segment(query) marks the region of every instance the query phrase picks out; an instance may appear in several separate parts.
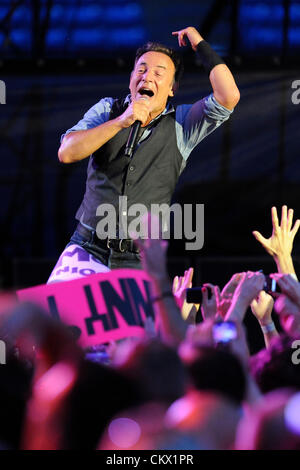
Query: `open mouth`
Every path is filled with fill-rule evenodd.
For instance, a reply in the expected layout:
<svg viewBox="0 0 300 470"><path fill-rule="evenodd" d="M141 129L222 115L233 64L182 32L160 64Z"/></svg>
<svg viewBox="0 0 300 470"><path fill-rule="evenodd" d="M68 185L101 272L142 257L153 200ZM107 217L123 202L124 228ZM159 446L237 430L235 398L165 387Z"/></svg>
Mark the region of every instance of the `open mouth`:
<svg viewBox="0 0 300 470"><path fill-rule="evenodd" d="M147 97L152 98L154 96L154 92L152 90L145 88L143 88L139 90L138 93L141 96L149 96Z"/></svg>

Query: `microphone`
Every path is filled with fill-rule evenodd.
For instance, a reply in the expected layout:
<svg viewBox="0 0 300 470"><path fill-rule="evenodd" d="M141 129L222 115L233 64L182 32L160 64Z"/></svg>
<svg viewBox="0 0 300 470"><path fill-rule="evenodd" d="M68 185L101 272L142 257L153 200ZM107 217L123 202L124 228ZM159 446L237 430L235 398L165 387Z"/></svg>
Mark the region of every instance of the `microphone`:
<svg viewBox="0 0 300 470"><path fill-rule="evenodd" d="M125 156L129 157L130 158L132 157L133 151L136 145L138 140L138 136L141 126L141 121L137 120L132 124L131 128L126 145L125 150ZM149 98L145 96L143 96L138 99L142 100L148 100Z"/></svg>
<svg viewBox="0 0 300 470"><path fill-rule="evenodd" d="M137 120L132 124L131 128L126 145L125 150L125 156L130 157L131 159L133 152L134 148L137 142L138 135L141 127L141 121Z"/></svg>

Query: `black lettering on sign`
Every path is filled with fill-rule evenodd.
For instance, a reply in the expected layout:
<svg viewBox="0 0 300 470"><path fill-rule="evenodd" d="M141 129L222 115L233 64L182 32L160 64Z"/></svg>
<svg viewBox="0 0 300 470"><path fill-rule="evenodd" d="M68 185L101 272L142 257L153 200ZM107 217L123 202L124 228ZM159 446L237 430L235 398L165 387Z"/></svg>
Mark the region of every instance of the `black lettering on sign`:
<svg viewBox="0 0 300 470"><path fill-rule="evenodd" d="M112 329L118 328L116 321L115 324L109 325L108 317L106 313L104 314L99 314L97 310L97 309L91 289L90 285L86 285L85 287L84 285L84 290L90 310L91 314L91 317L85 319L88 335L92 335L95 334L93 323L96 321L102 321L104 331L109 331Z"/></svg>
<svg viewBox="0 0 300 470"><path fill-rule="evenodd" d="M118 326L115 314L113 309L117 309L129 326L133 326L142 325L140 317L136 318L135 317L133 309L134 305L131 301L130 297L132 297L126 288L126 279L120 279L119 281L122 291L123 297L125 298L120 297L109 281L103 281L99 283L107 309L110 318L113 324L116 324L118 328Z"/></svg>
<svg viewBox="0 0 300 470"><path fill-rule="evenodd" d="M146 293L146 300L144 297L135 279L133 278L124 279L130 291L132 300L134 304L134 309L137 313L139 320L139 326L143 326L144 323L141 316L141 308L143 309L147 317L154 318L153 304L151 300L150 287L150 281L143 281Z"/></svg>
<svg viewBox="0 0 300 470"><path fill-rule="evenodd" d="M91 317L85 319L88 335L95 335L94 324L95 321L101 321L105 331L110 331L119 327L115 311L116 309L129 326L143 326L144 323L141 314L142 307L147 317L154 317L153 305L150 299L150 281L144 281L144 285L146 293L146 300L143 296L135 279L131 278L119 279L119 283L122 291L121 297L108 280L99 282L99 286L101 290L106 307L107 313L100 314L97 309L91 288L89 285L84 286L84 290L91 314Z"/></svg>
<svg viewBox="0 0 300 470"><path fill-rule="evenodd" d="M47 297L47 300L50 312L53 318L60 320L60 318L56 303L55 298L54 296L51 296Z"/></svg>
<svg viewBox="0 0 300 470"><path fill-rule="evenodd" d="M134 320L134 325L139 326L143 326L143 321L141 317L140 312L138 308L136 308L135 302L133 297L133 293L131 291L129 281L133 279L127 278L124 279L120 279L119 282L121 286L123 292L126 292L126 296L128 299L130 303L132 313ZM136 285L136 286L138 290L138 286ZM135 282L134 278L133 281ZM127 322L126 318L125 319Z"/></svg>

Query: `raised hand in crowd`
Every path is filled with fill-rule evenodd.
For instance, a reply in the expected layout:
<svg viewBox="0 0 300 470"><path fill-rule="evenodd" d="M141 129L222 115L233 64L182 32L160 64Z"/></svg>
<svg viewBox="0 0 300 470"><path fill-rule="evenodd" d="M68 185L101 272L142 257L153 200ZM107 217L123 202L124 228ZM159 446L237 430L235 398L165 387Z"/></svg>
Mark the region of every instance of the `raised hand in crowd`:
<svg viewBox="0 0 300 470"><path fill-rule="evenodd" d="M252 232L254 236L262 245L265 249L274 259L279 273L286 274L295 274L292 258L292 251L294 239L300 225L300 220L297 219L292 229L294 211L291 209L288 210L286 205L282 206L281 223L279 223L276 207L272 207L271 211L272 221L272 235L267 239L264 237L257 231Z"/></svg>
<svg viewBox="0 0 300 470"><path fill-rule="evenodd" d="M194 324L195 322L196 315L200 305L198 304L193 304L187 303L186 298L186 290L192 287L192 282L194 271L192 267L184 271L184 276L175 276L173 283L172 290L177 302L177 304L181 310L182 317L190 324Z"/></svg>
<svg viewBox="0 0 300 470"><path fill-rule="evenodd" d="M282 293L277 299L275 303L275 311L279 316L281 325L287 334L296 335L300 334L300 283L295 280L291 275L281 274L271 274L272 278L276 280L281 289Z"/></svg>
<svg viewBox="0 0 300 470"><path fill-rule="evenodd" d="M274 301L271 295L270 295L263 290L257 295L259 296L251 302L251 311L258 321L264 335L266 347L270 346L270 340L274 337L279 335L272 319L272 312L274 304Z"/></svg>
<svg viewBox="0 0 300 470"><path fill-rule="evenodd" d="M269 324L272 320L272 313L274 302L272 296L267 293L263 290L261 290L256 299L251 302L251 310L253 314L261 325L265 325Z"/></svg>
<svg viewBox="0 0 300 470"><path fill-rule="evenodd" d="M140 251L142 266L151 278L153 282L154 290L153 302L156 316L155 320L156 326L159 330L162 340L172 345L177 344L182 341L185 336L187 325L183 319L174 297L170 280L167 271L166 256L167 246L167 242L158 238L154 239L149 238L141 239L136 238L135 234L131 234L131 238L135 239L135 242ZM157 231L154 233L159 233L158 226L158 219L149 216L141 222L147 224L148 230L151 225ZM145 229L143 233L148 233Z"/></svg>
<svg viewBox="0 0 300 470"><path fill-rule="evenodd" d="M233 275L229 281L224 287L221 292L219 297L218 308L218 313L220 317L224 319L227 313L232 301L234 292L240 281L243 273L237 273Z"/></svg>
<svg viewBox="0 0 300 470"><path fill-rule="evenodd" d="M280 287L282 293L288 296L290 299L298 308L300 311L300 283L294 279L294 277L290 275L286 274L273 273L275 274L271 274L271 277L276 280L276 281Z"/></svg>
<svg viewBox="0 0 300 470"><path fill-rule="evenodd" d="M232 301L225 318L226 321L231 320L242 322L244 318L247 309L250 305L253 300L257 297L259 293L262 289L265 281L265 278L263 274L259 272L252 272L248 271L248 272L242 274L240 281L238 285L235 290Z"/></svg>
<svg viewBox="0 0 300 470"><path fill-rule="evenodd" d="M220 291L219 287L209 283L204 283L202 289L202 298L201 311L203 319L204 320L211 318L216 320L218 311L218 305L220 301ZM209 290L212 293L209 297Z"/></svg>

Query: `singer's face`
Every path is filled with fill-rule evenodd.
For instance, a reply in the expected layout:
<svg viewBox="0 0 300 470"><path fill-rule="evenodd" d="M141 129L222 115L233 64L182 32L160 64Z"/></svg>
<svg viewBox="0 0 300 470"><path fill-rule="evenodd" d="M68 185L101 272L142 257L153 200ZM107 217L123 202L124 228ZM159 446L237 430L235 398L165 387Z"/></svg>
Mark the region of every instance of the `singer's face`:
<svg viewBox="0 0 300 470"><path fill-rule="evenodd" d="M163 111L166 105L168 97L173 95L173 88L175 71L175 67L173 61L165 53L151 51L142 55L137 62L131 75L130 84L130 89L132 101L140 99L142 95L146 96L150 104L150 114L152 119Z"/></svg>

